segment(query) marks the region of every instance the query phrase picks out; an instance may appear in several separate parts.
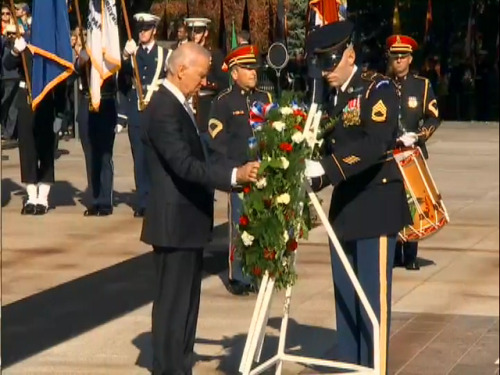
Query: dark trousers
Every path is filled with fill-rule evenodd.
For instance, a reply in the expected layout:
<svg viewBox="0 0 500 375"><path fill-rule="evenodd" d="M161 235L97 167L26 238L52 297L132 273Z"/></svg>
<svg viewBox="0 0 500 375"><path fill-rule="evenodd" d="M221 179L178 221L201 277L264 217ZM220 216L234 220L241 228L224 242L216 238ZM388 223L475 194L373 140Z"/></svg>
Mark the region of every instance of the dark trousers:
<svg viewBox="0 0 500 375"><path fill-rule="evenodd" d="M417 260L418 248L418 242L402 242L398 241L396 245L395 258L395 263L409 263L413 262Z"/></svg>
<svg viewBox="0 0 500 375"><path fill-rule="evenodd" d="M392 270L396 236L373 238L354 241L348 241L341 243L348 259L380 323L380 352L381 374L387 374L387 355L390 326L391 310ZM336 306L337 334L337 343L336 360L372 367L374 363L373 352L373 333L371 323L365 310L334 248L330 244Z"/></svg>
<svg viewBox="0 0 500 375"><path fill-rule="evenodd" d="M15 136L16 126L18 115L18 110L16 102L16 96L19 90L19 80L1 80L2 90L1 104L0 117L0 122L2 126L2 136L8 139L13 139Z"/></svg>
<svg viewBox="0 0 500 375"><path fill-rule="evenodd" d="M102 99L98 113L89 111L89 99L83 96L81 96L78 118L79 131L81 142L85 157L88 185L92 195L92 204L98 206L112 207L113 203L113 149L115 137L115 133L114 129L117 123L117 113L115 99Z"/></svg>
<svg viewBox="0 0 500 375"><path fill-rule="evenodd" d="M40 182L47 183L54 183L54 151L56 135L53 130L54 116L54 103L50 93L39 104L34 113L31 109L31 105L27 103L26 89L20 89L18 104L18 130L19 148L21 171L21 182L28 184L35 184Z"/></svg>
<svg viewBox="0 0 500 375"><path fill-rule="evenodd" d="M153 361L153 375L192 375L193 351L195 340L200 300L203 258L203 249L197 249L154 247L153 257L156 274L156 282L155 297L153 302L152 321Z"/></svg>
<svg viewBox="0 0 500 375"><path fill-rule="evenodd" d="M146 161L145 148L141 138L142 137L143 129L144 113L137 110L137 98L134 91L134 95L129 95L128 100L128 109L127 113L128 117L128 132L134 164L134 175L136 190L136 209L144 209L146 206L148 196L150 188L150 175L147 163Z"/></svg>

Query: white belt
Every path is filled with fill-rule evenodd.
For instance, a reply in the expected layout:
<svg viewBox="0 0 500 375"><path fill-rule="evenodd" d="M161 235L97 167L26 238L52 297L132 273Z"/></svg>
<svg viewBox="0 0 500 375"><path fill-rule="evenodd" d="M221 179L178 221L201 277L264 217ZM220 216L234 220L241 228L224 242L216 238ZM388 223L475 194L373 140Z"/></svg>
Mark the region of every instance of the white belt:
<svg viewBox="0 0 500 375"><path fill-rule="evenodd" d="M22 81L19 82L19 87L25 89L26 89L27 85L26 87L26 82Z"/></svg>

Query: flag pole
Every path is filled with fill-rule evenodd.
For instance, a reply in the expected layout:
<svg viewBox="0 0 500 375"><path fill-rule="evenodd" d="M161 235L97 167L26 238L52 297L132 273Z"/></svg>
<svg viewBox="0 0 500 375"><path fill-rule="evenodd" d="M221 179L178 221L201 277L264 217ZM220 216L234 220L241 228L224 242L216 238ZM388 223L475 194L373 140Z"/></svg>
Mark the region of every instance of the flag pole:
<svg viewBox="0 0 500 375"><path fill-rule="evenodd" d="M25 74L25 78L27 87L29 104L33 103L32 102L32 93L31 82L30 73L28 70L25 53L24 52L20 53L22 61L23 69ZM19 38L21 36L19 27L20 27L16 13L16 11L13 0L10 0L11 12L14 19L14 21L16 29L16 38Z"/></svg>
<svg viewBox="0 0 500 375"><path fill-rule="evenodd" d="M143 92L142 87L135 53L131 55L133 66L134 74L136 81L136 86L139 102L140 111L144 109ZM121 0L122 10L123 15L126 28L127 36L129 41L132 40L132 35L128 18L127 8L126 7L125 0Z"/></svg>
<svg viewBox="0 0 500 375"><path fill-rule="evenodd" d="M81 16L79 4L79 0L74 0L75 2L76 13L77 17L77 21L79 29L79 37L81 41L82 46L82 50L86 49L84 36ZM86 66L84 67L89 93L89 109L93 108L92 104L91 89L90 76L89 67L86 63Z"/></svg>

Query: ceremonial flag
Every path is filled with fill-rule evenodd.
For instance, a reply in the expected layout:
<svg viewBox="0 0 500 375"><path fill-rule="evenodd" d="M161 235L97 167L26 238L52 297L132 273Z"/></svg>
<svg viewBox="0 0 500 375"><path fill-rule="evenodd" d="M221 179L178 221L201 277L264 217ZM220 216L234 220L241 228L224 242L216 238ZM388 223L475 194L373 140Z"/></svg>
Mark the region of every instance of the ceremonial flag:
<svg viewBox="0 0 500 375"><path fill-rule="evenodd" d="M32 82L32 109L34 110L47 93L58 84L71 75L73 71L72 50L70 40L70 31L68 13L68 9L66 0L34 0L33 3L31 42L28 46L33 56L32 72L31 76Z"/></svg>
<svg viewBox="0 0 500 375"><path fill-rule="evenodd" d="M424 41L428 42L430 38L430 30L433 18L432 17L432 4L431 0L428 0L428 4L426 16L425 33L424 37Z"/></svg>
<svg viewBox="0 0 500 375"><path fill-rule="evenodd" d="M120 69L121 63L120 45L115 0L91 0L89 6L89 12L87 26L87 40L86 49L92 63L90 75L90 84L91 102L94 109L98 110L101 98L101 87L104 80L116 73Z"/></svg>
<svg viewBox="0 0 500 375"><path fill-rule="evenodd" d="M311 29L315 27L322 26L332 23L340 21L345 20L347 16L347 0L309 0L309 17L308 22Z"/></svg>
<svg viewBox="0 0 500 375"><path fill-rule="evenodd" d="M393 34L400 34L401 32L401 26L400 19L399 10L398 6L399 0L396 0L395 3L393 15Z"/></svg>

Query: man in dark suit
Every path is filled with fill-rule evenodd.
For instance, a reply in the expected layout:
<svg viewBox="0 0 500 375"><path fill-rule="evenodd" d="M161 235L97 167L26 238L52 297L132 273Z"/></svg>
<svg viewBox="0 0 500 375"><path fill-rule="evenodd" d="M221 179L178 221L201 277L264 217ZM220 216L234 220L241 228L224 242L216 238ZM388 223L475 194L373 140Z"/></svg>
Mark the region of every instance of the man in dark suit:
<svg viewBox="0 0 500 375"><path fill-rule="evenodd" d="M167 77L153 97L146 111L147 118L143 135L148 166L151 172L152 183L140 240L153 246L157 281L152 317L153 353L153 375L178 375L191 374L193 351L199 307L202 269L203 249L210 239L213 226L213 188L228 191L237 184L256 181L259 162L251 162L236 168L227 164L211 165L207 163L205 146L200 140L195 118L188 103L189 98L196 93L205 82L210 66L210 52L195 43L189 42L177 48L170 57Z"/></svg>

